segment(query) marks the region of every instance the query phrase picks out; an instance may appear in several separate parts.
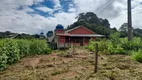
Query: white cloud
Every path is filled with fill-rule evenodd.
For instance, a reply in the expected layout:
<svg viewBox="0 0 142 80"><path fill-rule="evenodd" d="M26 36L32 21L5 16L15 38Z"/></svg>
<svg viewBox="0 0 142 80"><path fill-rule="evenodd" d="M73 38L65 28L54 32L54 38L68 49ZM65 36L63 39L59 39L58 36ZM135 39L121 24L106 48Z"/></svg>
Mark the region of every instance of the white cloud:
<svg viewBox="0 0 142 80"><path fill-rule="evenodd" d="M28 14L27 12L33 13L35 12L33 8L28 7L34 4L39 4L39 2L43 2L45 0L1 0L0 3L0 31L6 31L8 30L14 32L19 32L34 33L38 33L43 30L46 32L49 30L54 30L56 25L58 24L62 24L65 28L66 27L76 21L75 18L79 13L84 12L92 12L99 13L100 9L97 11L96 10L106 3L106 2L110 0L73 0L73 3L69 4L69 7L68 12L64 12L62 9L62 5L60 4L60 0L53 0L54 5L54 9L51 9L45 6L36 7L36 9L52 14L55 10L60 10L59 13L56 13L52 15L55 17L45 17L38 14ZM127 22L127 4L125 0L114 0L116 1L112 4L101 13L96 15L102 18L106 18L110 21L111 25L111 27L115 27L119 28L123 23ZM141 20L142 14L142 5L140 4L142 1L142 0L133 0L132 3L133 8L134 6L133 13L133 26L136 28L142 28L142 24ZM22 9L18 10L18 9L22 7Z"/></svg>
<svg viewBox="0 0 142 80"><path fill-rule="evenodd" d="M62 8L61 7L60 0L53 0L54 6L54 10L58 10Z"/></svg>
<svg viewBox="0 0 142 80"><path fill-rule="evenodd" d="M46 7L42 7L44 6L40 7L35 8L44 12L47 12L51 14L53 13L53 9Z"/></svg>
<svg viewBox="0 0 142 80"><path fill-rule="evenodd" d="M71 13L61 12L54 15L56 17L47 17L47 18L38 14L29 14L26 12L34 12L34 10L28 7L28 5L31 5L35 3L33 2L31 2L28 4L28 2L21 4L24 5L26 4L27 6L22 6L23 9L19 10L16 10L22 5L20 4L19 6L19 4L15 2L14 1L12 5L8 5L11 7L3 6L3 8L0 8L0 31L9 31L22 33L22 32L34 34L32 33L38 33L43 30L46 32L49 30L54 30L56 25L60 23L61 24L66 27L67 25L72 24L75 20L76 15L75 13ZM47 7L43 6L35 8L43 11L46 12L51 12L52 14L53 10ZM3 4L12 3L8 1L9 2L4 1L6 2L0 3L1 4L5 5ZM5 9L10 9L8 10Z"/></svg>
<svg viewBox="0 0 142 80"><path fill-rule="evenodd" d="M111 27L116 27L118 29L123 23L127 22L127 1L125 0L116 0L111 4L107 7L107 4L106 6L102 6L111 0L75 0L73 1L76 7L76 9L77 13L86 12L90 12L88 11L96 13L100 18L107 18L110 22L111 23ZM133 14L133 27L136 28L142 28L142 23L140 19L141 19L140 16L142 16L140 9L142 10L142 4L141 6L142 0L133 0L132 3L132 8L134 8L133 11L134 11Z"/></svg>
<svg viewBox="0 0 142 80"><path fill-rule="evenodd" d="M69 7L68 12L76 12L76 9L74 8L70 8Z"/></svg>

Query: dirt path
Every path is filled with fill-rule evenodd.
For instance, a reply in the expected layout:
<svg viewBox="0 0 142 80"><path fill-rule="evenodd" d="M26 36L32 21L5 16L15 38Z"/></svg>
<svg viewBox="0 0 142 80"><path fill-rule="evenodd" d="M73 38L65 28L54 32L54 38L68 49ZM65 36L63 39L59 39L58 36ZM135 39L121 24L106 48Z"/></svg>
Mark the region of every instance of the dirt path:
<svg viewBox="0 0 142 80"><path fill-rule="evenodd" d="M0 79L3 80L142 80L142 64L135 61L130 60L129 56L123 55L100 55L99 58L98 73L96 74L93 73L94 69L94 54L90 54L90 52L85 49L79 48L77 48L74 55L72 56L70 56L64 55L65 51L54 51L53 54L47 55L41 55L32 57L28 57L24 58L18 63L9 66L9 68L2 72L0 72ZM31 62L30 63L30 64L27 63Z"/></svg>

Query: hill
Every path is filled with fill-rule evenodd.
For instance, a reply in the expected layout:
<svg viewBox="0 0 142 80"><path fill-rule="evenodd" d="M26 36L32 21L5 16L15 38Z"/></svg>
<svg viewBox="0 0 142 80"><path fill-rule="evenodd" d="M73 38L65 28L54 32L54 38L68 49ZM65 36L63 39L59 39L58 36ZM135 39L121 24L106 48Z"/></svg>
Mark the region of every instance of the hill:
<svg viewBox="0 0 142 80"><path fill-rule="evenodd" d="M35 34L33 35L25 33L17 33L9 31L4 31L6 32L0 32L0 39L5 38L10 38L23 39L27 39L40 38L42 37L45 38L44 34L39 33L41 34Z"/></svg>

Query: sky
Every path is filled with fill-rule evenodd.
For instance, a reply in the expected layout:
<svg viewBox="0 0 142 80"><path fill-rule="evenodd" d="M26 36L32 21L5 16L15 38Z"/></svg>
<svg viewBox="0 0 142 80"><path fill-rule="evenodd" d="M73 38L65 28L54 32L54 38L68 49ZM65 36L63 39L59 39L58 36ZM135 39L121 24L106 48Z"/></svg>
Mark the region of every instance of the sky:
<svg viewBox="0 0 142 80"><path fill-rule="evenodd" d="M50 30L54 30L57 24L62 24L65 28L69 25L70 25L76 21L75 17L77 17L79 13L94 12L99 17L104 19L108 19L110 23L112 28L115 27L118 29L122 24L127 22L127 0L115 0L112 2L113 0L0 0L0 32L9 31L13 32L22 33L34 34L39 33L43 30L44 32L45 33ZM142 15L142 0L131 0L132 4L132 23L134 28L142 28L142 23L141 19Z"/></svg>

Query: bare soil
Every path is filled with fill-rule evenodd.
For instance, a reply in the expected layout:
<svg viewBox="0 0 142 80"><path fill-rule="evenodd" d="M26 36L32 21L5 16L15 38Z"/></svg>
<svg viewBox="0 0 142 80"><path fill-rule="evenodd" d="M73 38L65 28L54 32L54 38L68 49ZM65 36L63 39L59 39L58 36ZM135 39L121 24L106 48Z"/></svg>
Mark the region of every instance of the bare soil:
<svg viewBox="0 0 142 80"><path fill-rule="evenodd" d="M17 63L9 66L5 71L0 72L0 80L142 80L142 63L139 63L135 61L132 61L128 55L99 55L98 73L94 73L94 60L95 62L94 56L95 58L94 54L90 54L91 52L83 48L77 48L73 51L72 52L74 53L71 55L66 54L72 50L63 51L53 51L52 54L46 55L29 56L22 59Z"/></svg>

